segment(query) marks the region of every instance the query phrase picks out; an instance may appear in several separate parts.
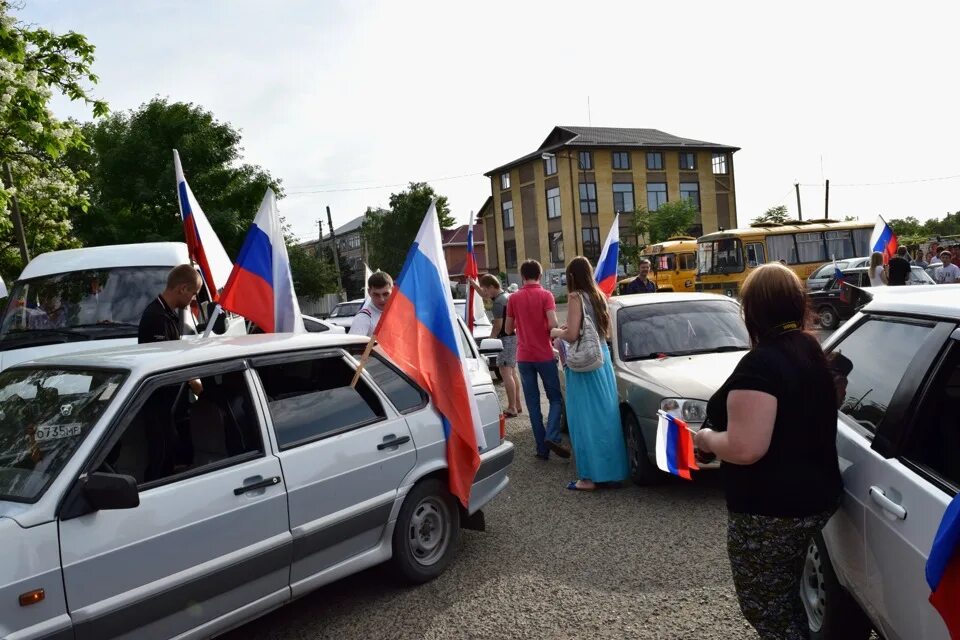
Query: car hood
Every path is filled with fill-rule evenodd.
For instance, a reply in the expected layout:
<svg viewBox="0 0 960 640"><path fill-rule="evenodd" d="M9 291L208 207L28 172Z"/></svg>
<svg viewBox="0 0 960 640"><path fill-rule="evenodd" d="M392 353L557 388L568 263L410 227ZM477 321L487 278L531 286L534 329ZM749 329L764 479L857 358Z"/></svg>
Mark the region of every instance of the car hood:
<svg viewBox="0 0 960 640"><path fill-rule="evenodd" d="M642 380L649 381L668 390L678 397L708 400L713 394L728 378L747 351L711 353L628 362L623 364L629 372Z"/></svg>

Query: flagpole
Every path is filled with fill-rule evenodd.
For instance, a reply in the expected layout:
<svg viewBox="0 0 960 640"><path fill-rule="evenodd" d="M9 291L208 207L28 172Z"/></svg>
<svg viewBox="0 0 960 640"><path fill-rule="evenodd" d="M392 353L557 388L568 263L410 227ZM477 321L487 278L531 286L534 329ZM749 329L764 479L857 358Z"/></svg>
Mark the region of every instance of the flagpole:
<svg viewBox="0 0 960 640"><path fill-rule="evenodd" d="M368 343L365 348L354 376L351 383L351 388L355 388L364 369L369 358L371 352L376 343L376 336L374 333L370 338Z"/></svg>
<svg viewBox="0 0 960 640"><path fill-rule="evenodd" d="M223 311L219 303L216 303L213 311L202 336L204 339L208 338L214 327L215 323Z"/></svg>

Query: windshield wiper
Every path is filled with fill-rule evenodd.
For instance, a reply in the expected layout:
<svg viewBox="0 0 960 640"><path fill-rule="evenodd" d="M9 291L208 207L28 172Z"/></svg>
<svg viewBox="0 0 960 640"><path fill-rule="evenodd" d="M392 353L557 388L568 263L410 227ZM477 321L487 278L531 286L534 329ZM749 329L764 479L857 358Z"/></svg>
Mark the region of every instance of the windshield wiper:
<svg viewBox="0 0 960 640"><path fill-rule="evenodd" d="M681 356L703 354L728 352L748 350L751 348L747 346L733 345L727 345L718 347L699 349L694 349L677 352L675 355Z"/></svg>
<svg viewBox="0 0 960 640"><path fill-rule="evenodd" d="M665 358L674 356L679 354L674 353L662 352L653 352L646 355L632 356L625 358L624 361L635 361L644 360Z"/></svg>
<svg viewBox="0 0 960 640"><path fill-rule="evenodd" d="M90 323L71 325L70 329L85 328L139 328L138 324L126 322L105 321L101 321L96 323Z"/></svg>

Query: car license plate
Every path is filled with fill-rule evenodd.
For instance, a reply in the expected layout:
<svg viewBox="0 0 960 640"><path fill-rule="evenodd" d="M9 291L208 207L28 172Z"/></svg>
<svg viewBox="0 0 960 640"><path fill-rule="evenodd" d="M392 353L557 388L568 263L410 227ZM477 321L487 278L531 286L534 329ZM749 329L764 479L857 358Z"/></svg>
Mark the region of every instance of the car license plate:
<svg viewBox="0 0 960 640"><path fill-rule="evenodd" d="M59 439L80 435L82 426L80 423L66 423L68 424L46 425L38 426L35 431L34 438L37 441L43 441Z"/></svg>

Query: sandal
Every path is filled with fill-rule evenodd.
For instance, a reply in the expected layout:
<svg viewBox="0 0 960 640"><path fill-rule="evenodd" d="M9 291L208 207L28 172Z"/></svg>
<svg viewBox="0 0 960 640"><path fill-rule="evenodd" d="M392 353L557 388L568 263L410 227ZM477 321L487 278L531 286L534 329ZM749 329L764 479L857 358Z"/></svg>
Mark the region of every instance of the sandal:
<svg viewBox="0 0 960 640"><path fill-rule="evenodd" d="M567 489L573 491L590 492L595 491L596 487L588 488L576 486L578 481L572 481L567 485Z"/></svg>
<svg viewBox="0 0 960 640"><path fill-rule="evenodd" d="M517 417L517 414L509 411L504 411L504 416L508 418L513 418Z"/></svg>

